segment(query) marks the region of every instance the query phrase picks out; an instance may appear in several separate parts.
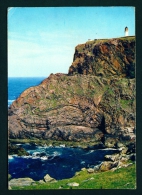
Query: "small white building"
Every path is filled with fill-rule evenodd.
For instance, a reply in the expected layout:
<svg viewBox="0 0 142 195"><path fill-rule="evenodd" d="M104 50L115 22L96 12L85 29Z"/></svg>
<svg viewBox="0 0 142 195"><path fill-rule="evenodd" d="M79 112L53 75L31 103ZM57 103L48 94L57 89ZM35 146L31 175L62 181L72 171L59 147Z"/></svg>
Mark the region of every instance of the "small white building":
<svg viewBox="0 0 142 195"><path fill-rule="evenodd" d="M128 33L128 27L125 27L125 36L128 36L129 31Z"/></svg>

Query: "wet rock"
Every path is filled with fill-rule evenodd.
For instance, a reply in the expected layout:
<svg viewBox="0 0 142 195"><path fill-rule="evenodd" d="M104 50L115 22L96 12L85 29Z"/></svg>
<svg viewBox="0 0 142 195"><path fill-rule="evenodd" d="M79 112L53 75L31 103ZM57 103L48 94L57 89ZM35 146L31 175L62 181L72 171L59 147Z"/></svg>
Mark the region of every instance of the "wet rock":
<svg viewBox="0 0 142 195"><path fill-rule="evenodd" d="M136 154L131 154L130 156L129 154L129 159L133 161L136 161Z"/></svg>
<svg viewBox="0 0 142 195"><path fill-rule="evenodd" d="M94 172L95 172L99 171L102 163L101 164L94 166Z"/></svg>
<svg viewBox="0 0 142 195"><path fill-rule="evenodd" d="M123 147L119 150L121 150L121 154L126 154L128 150L128 148L127 147Z"/></svg>
<svg viewBox="0 0 142 195"><path fill-rule="evenodd" d="M125 147L124 146L124 144L120 142L117 142L116 147L119 148Z"/></svg>
<svg viewBox="0 0 142 195"><path fill-rule="evenodd" d="M8 154L10 155L17 154L19 156L25 156L23 155L28 156L29 156L29 155L28 151L27 153L25 149L20 146L18 146L9 142L8 145Z"/></svg>
<svg viewBox="0 0 142 195"><path fill-rule="evenodd" d="M106 161L110 161L114 162L119 160L120 159L120 155L118 154L115 154L111 155L105 155L104 160Z"/></svg>
<svg viewBox="0 0 142 195"><path fill-rule="evenodd" d="M136 143L134 141L133 143L129 143L127 146L128 150L127 149L127 154L131 154L136 152Z"/></svg>

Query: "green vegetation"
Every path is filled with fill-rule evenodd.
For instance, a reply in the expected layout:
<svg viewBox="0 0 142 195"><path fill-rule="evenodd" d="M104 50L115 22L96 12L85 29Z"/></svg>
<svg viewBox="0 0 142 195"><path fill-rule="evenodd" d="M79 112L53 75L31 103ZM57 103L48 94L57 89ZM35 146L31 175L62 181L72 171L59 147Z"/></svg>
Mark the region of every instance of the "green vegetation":
<svg viewBox="0 0 142 195"><path fill-rule="evenodd" d="M52 145L53 146L59 146L65 144L66 147L76 147L87 148L93 146L95 146L99 144L99 142L95 141L95 138L87 141L85 142L65 141L61 140L63 141L49 140L44 140L36 138L31 138L33 139L9 139L10 142L14 144L18 143L25 144L23 143L36 144L42 146L46 144L48 146Z"/></svg>
<svg viewBox="0 0 142 195"><path fill-rule="evenodd" d="M85 44L79 44L76 48L78 52L82 52L85 47Z"/></svg>
<svg viewBox="0 0 142 195"><path fill-rule="evenodd" d="M124 108L130 107L130 105L131 105L133 101L131 100L126 100L122 99L121 98L120 103L122 107L122 108L126 109Z"/></svg>
<svg viewBox="0 0 142 195"><path fill-rule="evenodd" d="M131 41L135 41L135 36L128 36L126 37L122 37L118 39L120 40L126 40Z"/></svg>
<svg viewBox="0 0 142 195"><path fill-rule="evenodd" d="M114 95L114 93L112 89L110 88L108 88L107 93L111 95Z"/></svg>
<svg viewBox="0 0 142 195"><path fill-rule="evenodd" d="M101 172L93 173L88 173L87 170L81 171L76 173L74 177L69 179L60 180L56 182L52 183L38 184L40 183L36 182L36 185L24 187L12 187L12 189L17 190L29 190L56 189L136 189L136 168L134 163L133 165L129 166L126 168L121 168L114 171ZM71 187L66 184L70 183L74 182L75 182L79 184L79 186L75 187Z"/></svg>

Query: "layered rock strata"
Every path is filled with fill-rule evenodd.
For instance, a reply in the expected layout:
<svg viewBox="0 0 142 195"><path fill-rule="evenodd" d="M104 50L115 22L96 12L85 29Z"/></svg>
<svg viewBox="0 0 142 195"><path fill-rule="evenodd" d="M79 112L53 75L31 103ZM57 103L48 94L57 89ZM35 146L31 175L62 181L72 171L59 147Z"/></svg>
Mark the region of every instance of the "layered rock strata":
<svg viewBox="0 0 142 195"><path fill-rule="evenodd" d="M95 40L82 45L78 45L75 50L74 61L70 67L68 75L59 73L55 74L52 74L39 85L28 89L23 92L16 101L14 101L8 110L8 116L9 138L13 139L38 138L38 139L68 141L100 144L106 147L119 147L119 143L135 142L135 58L135 37L106 40Z"/></svg>

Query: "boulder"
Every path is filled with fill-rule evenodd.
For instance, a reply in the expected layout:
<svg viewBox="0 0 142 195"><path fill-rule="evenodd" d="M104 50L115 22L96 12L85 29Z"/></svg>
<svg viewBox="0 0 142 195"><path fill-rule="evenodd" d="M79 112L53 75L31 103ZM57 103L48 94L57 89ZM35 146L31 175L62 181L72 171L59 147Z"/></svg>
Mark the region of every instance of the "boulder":
<svg viewBox="0 0 142 195"><path fill-rule="evenodd" d="M121 154L124 155L127 153L128 149L128 148L124 146L124 147L121 148L120 151L121 149Z"/></svg>
<svg viewBox="0 0 142 195"><path fill-rule="evenodd" d="M80 170L85 171L86 171L86 168L83 168Z"/></svg>
<svg viewBox="0 0 142 195"><path fill-rule="evenodd" d="M89 168L88 170L87 168L87 172L90 173L94 173L94 169L93 168Z"/></svg>
<svg viewBox="0 0 142 195"><path fill-rule="evenodd" d="M53 178L49 176L51 175L47 174L44 176L44 180L47 184L47 182L55 182L57 181Z"/></svg>
<svg viewBox="0 0 142 195"><path fill-rule="evenodd" d="M11 190L12 189L10 185L8 183L8 189Z"/></svg>
<svg viewBox="0 0 142 195"><path fill-rule="evenodd" d="M124 167L125 168L130 166L134 164L132 163L127 163L119 162L118 167L119 168L123 168Z"/></svg>
<svg viewBox="0 0 142 195"><path fill-rule="evenodd" d="M112 155L105 155L104 160L106 161L110 161L114 162L119 160L120 156L119 154L114 154Z"/></svg>
<svg viewBox="0 0 142 195"><path fill-rule="evenodd" d="M94 172L95 172L99 171L102 163L101 164L94 166Z"/></svg>
<svg viewBox="0 0 142 195"><path fill-rule="evenodd" d="M110 148L116 148L117 140L115 137L111 136L108 136L108 134L105 138L105 147Z"/></svg>
<svg viewBox="0 0 142 195"><path fill-rule="evenodd" d="M73 182L71 183L66 184L69 186L74 186L75 187L79 186L79 183Z"/></svg>
<svg viewBox="0 0 142 195"><path fill-rule="evenodd" d="M45 184L46 183L42 180L37 181L41 184Z"/></svg>
<svg viewBox="0 0 142 195"><path fill-rule="evenodd" d="M105 161L101 164L100 169L100 171L105 172L103 171L107 171L115 167L117 167L118 163L119 162L115 162Z"/></svg>
<svg viewBox="0 0 142 195"><path fill-rule="evenodd" d="M133 161L136 161L136 154L131 154L130 156L129 154L129 159Z"/></svg>
<svg viewBox="0 0 142 195"><path fill-rule="evenodd" d="M19 178L17 179L11 179L9 182L9 184L11 187L16 186L29 186L35 184L35 181L33 179L29 178Z"/></svg>

